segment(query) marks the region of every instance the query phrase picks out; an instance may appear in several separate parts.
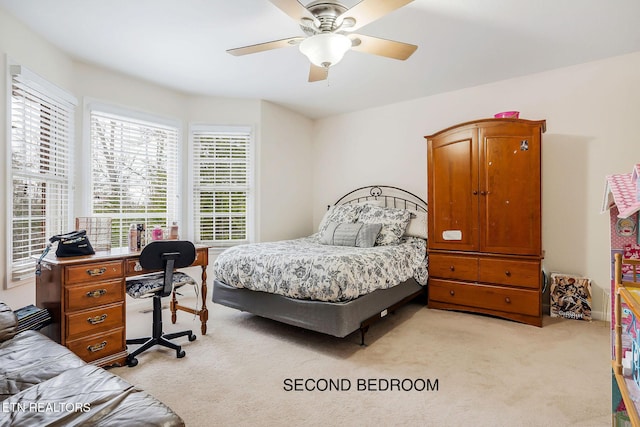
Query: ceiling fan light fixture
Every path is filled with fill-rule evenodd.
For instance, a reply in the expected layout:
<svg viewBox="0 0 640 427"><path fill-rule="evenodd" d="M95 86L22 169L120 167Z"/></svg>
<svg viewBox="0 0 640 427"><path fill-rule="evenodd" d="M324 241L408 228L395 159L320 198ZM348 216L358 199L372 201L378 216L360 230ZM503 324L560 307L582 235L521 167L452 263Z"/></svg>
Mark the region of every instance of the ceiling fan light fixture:
<svg viewBox="0 0 640 427"><path fill-rule="evenodd" d="M352 44L351 40L346 35L331 33L320 33L307 38L300 43L299 49L314 65L327 68L337 64L343 57L346 52L351 48Z"/></svg>

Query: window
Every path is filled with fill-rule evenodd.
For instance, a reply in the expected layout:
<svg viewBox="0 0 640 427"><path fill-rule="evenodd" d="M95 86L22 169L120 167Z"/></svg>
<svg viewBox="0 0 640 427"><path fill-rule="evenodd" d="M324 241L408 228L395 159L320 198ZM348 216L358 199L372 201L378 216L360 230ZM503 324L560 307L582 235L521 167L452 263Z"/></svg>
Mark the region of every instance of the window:
<svg viewBox="0 0 640 427"><path fill-rule="evenodd" d="M246 127L240 128L226 128L211 126L191 126L192 152L194 224L195 242L218 246L226 246L250 242L251 236L253 198L252 177L252 158L253 154L251 129Z"/></svg>
<svg viewBox="0 0 640 427"><path fill-rule="evenodd" d="M163 124L161 118L157 121L143 120L124 114L116 114L96 108L90 111L91 171L91 215L112 218L112 247L127 246L128 230L131 224L145 224L147 231L157 225L166 228L178 219L179 206L178 193L178 180L179 176L178 159L179 126Z"/></svg>
<svg viewBox="0 0 640 427"><path fill-rule="evenodd" d="M9 229L8 270L7 287L33 282L35 260L31 257L42 253L51 235L67 232L71 229L72 202L71 191L72 173L71 169L74 126L75 98L22 66L10 65L11 95L9 105L11 126L9 155L11 167L10 192L12 196L8 207Z"/></svg>

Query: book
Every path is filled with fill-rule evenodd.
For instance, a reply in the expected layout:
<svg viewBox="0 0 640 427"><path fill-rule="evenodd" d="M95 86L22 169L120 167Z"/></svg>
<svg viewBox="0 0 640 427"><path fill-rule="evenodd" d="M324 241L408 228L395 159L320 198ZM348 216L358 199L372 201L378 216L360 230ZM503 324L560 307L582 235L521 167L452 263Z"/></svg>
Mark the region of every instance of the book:
<svg viewBox="0 0 640 427"><path fill-rule="evenodd" d="M33 305L29 305L14 311L18 319L17 332L21 332L27 330L33 329L31 330L39 329L47 324L52 319L48 311L49 310L39 308Z"/></svg>
<svg viewBox="0 0 640 427"><path fill-rule="evenodd" d="M43 311L43 309L41 309L31 304L31 305L26 306L14 311L18 318L18 320L21 320L26 318L32 316L36 315Z"/></svg>

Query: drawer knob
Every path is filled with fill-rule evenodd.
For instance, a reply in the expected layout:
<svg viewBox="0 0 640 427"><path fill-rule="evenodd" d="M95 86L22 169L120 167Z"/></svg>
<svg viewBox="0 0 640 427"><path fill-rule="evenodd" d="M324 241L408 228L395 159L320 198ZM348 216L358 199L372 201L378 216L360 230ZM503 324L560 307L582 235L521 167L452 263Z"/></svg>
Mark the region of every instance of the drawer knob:
<svg viewBox="0 0 640 427"><path fill-rule="evenodd" d="M95 352L103 350L106 346L107 345L107 341L102 341L104 342L90 346L86 347L89 352Z"/></svg>
<svg viewBox="0 0 640 427"><path fill-rule="evenodd" d="M104 289L99 289L97 290L90 291L86 293L86 296L92 298L98 298L106 294L108 290Z"/></svg>
<svg viewBox="0 0 640 427"><path fill-rule="evenodd" d="M91 318L87 318L87 322L91 324L91 325L95 325L101 323L105 321L107 317L107 314L101 314L103 315L93 317Z"/></svg>
<svg viewBox="0 0 640 427"><path fill-rule="evenodd" d="M451 272L455 271L455 266L453 265L450 266L450 271L453 271Z"/></svg>
<svg viewBox="0 0 640 427"><path fill-rule="evenodd" d="M511 272L508 270L506 270L505 273L506 276L509 277L511 276Z"/></svg>
<svg viewBox="0 0 640 427"><path fill-rule="evenodd" d="M104 267L100 268L91 269L87 270L87 274L90 276L98 276L103 274L108 270Z"/></svg>
<svg viewBox="0 0 640 427"><path fill-rule="evenodd" d="M505 297L505 302L507 303L511 303L511 301L509 297Z"/></svg>
<svg viewBox="0 0 640 427"><path fill-rule="evenodd" d="M455 295L455 291L454 290L450 290L450 292L449 292L451 296L454 296Z"/></svg>

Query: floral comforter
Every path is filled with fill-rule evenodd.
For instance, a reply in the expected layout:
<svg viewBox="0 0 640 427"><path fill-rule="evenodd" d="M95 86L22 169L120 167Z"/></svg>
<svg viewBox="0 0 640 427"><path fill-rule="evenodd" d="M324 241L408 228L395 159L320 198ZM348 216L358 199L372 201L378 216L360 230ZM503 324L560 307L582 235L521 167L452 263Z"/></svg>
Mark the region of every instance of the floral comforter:
<svg viewBox="0 0 640 427"><path fill-rule="evenodd" d="M427 281L426 240L406 236L399 245L379 246L365 248L325 245L319 244L318 234L304 238L274 242L241 245L226 250L219 255L213 265L214 277L230 286L283 295L291 298L337 302L351 300L378 289L390 288L412 277L424 287Z"/></svg>

